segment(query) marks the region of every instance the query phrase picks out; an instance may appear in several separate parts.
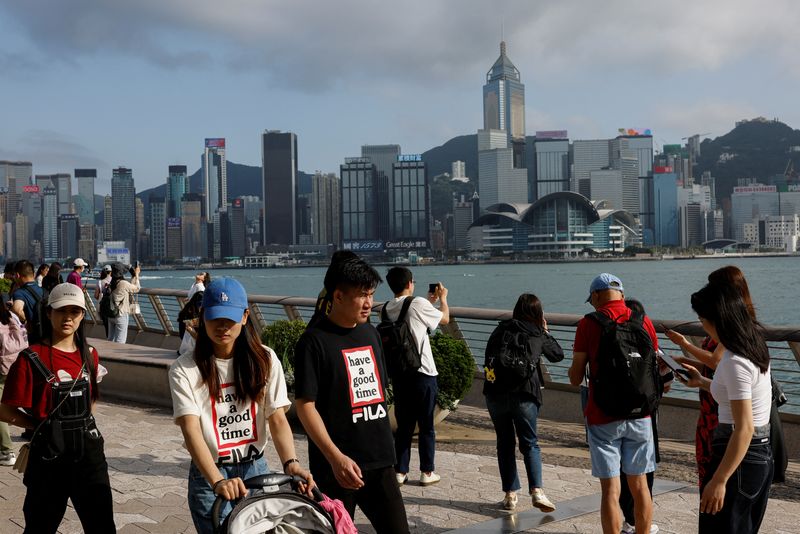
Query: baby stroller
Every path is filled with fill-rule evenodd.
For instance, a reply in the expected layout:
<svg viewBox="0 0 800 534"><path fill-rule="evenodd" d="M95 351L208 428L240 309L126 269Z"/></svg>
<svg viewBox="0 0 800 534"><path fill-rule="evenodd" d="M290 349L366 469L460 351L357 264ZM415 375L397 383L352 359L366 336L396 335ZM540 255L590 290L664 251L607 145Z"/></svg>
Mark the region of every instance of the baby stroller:
<svg viewBox="0 0 800 534"><path fill-rule="evenodd" d="M305 482L302 478L279 473L271 473L250 478L244 481L245 486L251 491L248 496L238 501L229 515L220 524L220 513L226 500L218 496L212 508L212 518L215 534L257 534L268 533L293 534L297 533L332 534L336 533L332 516L317 503L323 499L322 493L315 487L313 490L314 500L297 492L298 483Z"/></svg>

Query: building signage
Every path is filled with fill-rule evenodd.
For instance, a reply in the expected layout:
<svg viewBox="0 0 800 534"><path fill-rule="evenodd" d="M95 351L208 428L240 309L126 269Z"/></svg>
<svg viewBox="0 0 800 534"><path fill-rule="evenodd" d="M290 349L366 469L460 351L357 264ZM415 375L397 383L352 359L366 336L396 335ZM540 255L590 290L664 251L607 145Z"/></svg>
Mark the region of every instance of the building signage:
<svg viewBox="0 0 800 534"><path fill-rule="evenodd" d="M656 174L664 174L673 173L673 167L671 166L654 166L653 169L653 173Z"/></svg>
<svg viewBox="0 0 800 534"><path fill-rule="evenodd" d="M205 148L225 148L225 138L205 138Z"/></svg>
<svg viewBox="0 0 800 534"><path fill-rule="evenodd" d="M568 139L568 130L549 130L547 131L535 131L535 139Z"/></svg>
<svg viewBox="0 0 800 534"><path fill-rule="evenodd" d="M758 185L756 186L740 186L734 187L733 194L759 193L772 193L777 192L777 187L773 185Z"/></svg>
<svg viewBox="0 0 800 534"><path fill-rule="evenodd" d="M400 240L396 241L386 241L386 249L424 249L428 248L428 244L427 240Z"/></svg>
<svg viewBox="0 0 800 534"><path fill-rule="evenodd" d="M181 218L171 217L167 219L167 224L165 225L169 228L180 228L181 226Z"/></svg>
<svg viewBox="0 0 800 534"><path fill-rule="evenodd" d="M39 193L40 191L40 186L36 185L24 185L22 189L24 193Z"/></svg>
<svg viewBox="0 0 800 534"><path fill-rule="evenodd" d="M397 162L421 162L422 158L421 154L405 154L403 155L397 155Z"/></svg>
<svg viewBox="0 0 800 534"><path fill-rule="evenodd" d="M787 192L800 192L800 185L796 184L791 184L787 185Z"/></svg>
<svg viewBox="0 0 800 534"><path fill-rule="evenodd" d="M652 130L648 128L619 128L618 131L619 135L628 136L652 136Z"/></svg>
<svg viewBox="0 0 800 534"><path fill-rule="evenodd" d="M343 244L343 249L348 250L365 252L376 251L382 251L384 247L382 240L371 240L367 241L345 241Z"/></svg>

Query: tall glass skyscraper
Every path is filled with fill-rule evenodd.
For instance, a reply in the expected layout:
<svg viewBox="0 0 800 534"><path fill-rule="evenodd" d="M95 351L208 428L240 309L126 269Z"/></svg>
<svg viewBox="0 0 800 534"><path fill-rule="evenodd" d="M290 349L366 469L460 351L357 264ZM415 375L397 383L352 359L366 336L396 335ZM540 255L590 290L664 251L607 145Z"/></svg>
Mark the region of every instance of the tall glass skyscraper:
<svg viewBox="0 0 800 534"><path fill-rule="evenodd" d="M524 168L525 124L525 87L520 81L520 72L506 55L506 44L503 40L500 44L500 55L486 75L487 80L483 88L484 130L506 130L508 146L514 148L514 168Z"/></svg>
<svg viewBox="0 0 800 534"><path fill-rule="evenodd" d="M131 169L122 167L112 170L111 187L112 191L113 231L113 241L124 241L131 254L132 259L137 258L135 248L136 244L135 187Z"/></svg>
<svg viewBox="0 0 800 534"><path fill-rule="evenodd" d="M187 167L184 165L169 165L168 172L166 195L166 217L181 217L181 201L184 195L189 193L189 180L187 174Z"/></svg>
<svg viewBox="0 0 800 534"><path fill-rule="evenodd" d="M80 224L94 224L94 184L97 177L97 173L96 169L75 169L74 173L78 186L78 197L76 203L76 208L79 218Z"/></svg>
<svg viewBox="0 0 800 534"><path fill-rule="evenodd" d="M206 222L211 222L215 213L227 211L227 175L225 150L226 146L226 138L206 138L202 162L203 172L203 192L205 196L204 215Z"/></svg>
<svg viewBox="0 0 800 534"><path fill-rule="evenodd" d="M262 135L262 181L264 208L264 244L292 245L297 243L297 212L296 214L298 165L297 152L297 135L290 132L264 131Z"/></svg>

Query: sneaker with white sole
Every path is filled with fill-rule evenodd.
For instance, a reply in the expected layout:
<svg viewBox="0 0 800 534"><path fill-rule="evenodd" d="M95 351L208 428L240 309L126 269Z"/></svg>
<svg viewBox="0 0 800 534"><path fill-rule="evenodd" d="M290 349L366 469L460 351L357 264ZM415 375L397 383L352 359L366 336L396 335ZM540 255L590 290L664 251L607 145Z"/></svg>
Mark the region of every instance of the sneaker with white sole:
<svg viewBox="0 0 800 534"><path fill-rule="evenodd" d="M621 534L635 534L636 530L635 531L635 526L630 524L626 520L623 524L621 531ZM659 531L659 527L655 524L651 523L650 534L657 534Z"/></svg>
<svg viewBox="0 0 800 534"><path fill-rule="evenodd" d="M532 502L533 506L546 513L550 513L555 511L556 507L547 497L541 488L536 488L531 492Z"/></svg>
<svg viewBox="0 0 800 534"><path fill-rule="evenodd" d="M441 479L440 475L434 472L426 473L422 472L420 476L420 483L422 486L426 486L438 483Z"/></svg>
<svg viewBox="0 0 800 534"><path fill-rule="evenodd" d="M407 474L401 473L397 473L396 471L396 480L398 485L401 486L405 484L407 482L408 478Z"/></svg>
<svg viewBox="0 0 800 534"><path fill-rule="evenodd" d="M516 508L518 501L518 497L516 492L506 492L505 496L502 502L503 509L508 510L513 510Z"/></svg>
<svg viewBox="0 0 800 534"><path fill-rule="evenodd" d="M14 466L16 459L16 454L12 451L0 452L0 465L5 466Z"/></svg>

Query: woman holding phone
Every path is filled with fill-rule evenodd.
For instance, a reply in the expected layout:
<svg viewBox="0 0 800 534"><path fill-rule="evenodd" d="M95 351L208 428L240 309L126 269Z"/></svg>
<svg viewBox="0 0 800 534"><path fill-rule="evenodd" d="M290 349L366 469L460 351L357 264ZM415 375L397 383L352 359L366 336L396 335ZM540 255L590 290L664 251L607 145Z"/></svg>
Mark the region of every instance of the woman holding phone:
<svg viewBox="0 0 800 534"><path fill-rule="evenodd" d="M713 379L706 378L693 366L684 364L691 377L684 382L691 387L699 387L710 392L719 407L719 423L713 434L711 459L701 484L699 532L705 534L725 532L752 533L759 530L767 504L774 469L770 444L770 427L769 423L772 393L769 355L765 341L759 329L739 291L729 284L710 283L691 296L691 304L708 336L724 348Z"/></svg>

